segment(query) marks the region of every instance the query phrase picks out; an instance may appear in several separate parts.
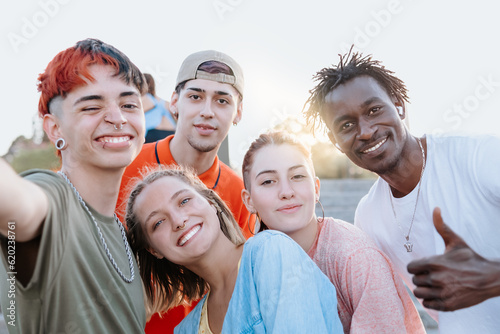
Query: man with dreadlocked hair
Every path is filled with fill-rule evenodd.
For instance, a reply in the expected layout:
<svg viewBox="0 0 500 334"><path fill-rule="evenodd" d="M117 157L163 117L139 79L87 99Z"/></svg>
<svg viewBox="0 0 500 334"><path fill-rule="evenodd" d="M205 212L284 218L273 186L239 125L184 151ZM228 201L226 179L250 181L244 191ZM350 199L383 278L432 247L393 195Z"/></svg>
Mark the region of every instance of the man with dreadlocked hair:
<svg viewBox="0 0 500 334"><path fill-rule="evenodd" d="M441 333L497 333L500 326L500 246L497 237L500 233L500 138L493 136L445 136L425 135L421 138L411 135L403 121L406 114L405 103L409 102L405 84L379 62L368 56L350 52L340 57L339 65L320 70L314 77L317 84L311 91L304 110L308 123L318 125L322 122L326 125L331 142L356 165L378 174L379 178L357 207L354 224L366 231L392 260L402 278L438 323Z"/></svg>

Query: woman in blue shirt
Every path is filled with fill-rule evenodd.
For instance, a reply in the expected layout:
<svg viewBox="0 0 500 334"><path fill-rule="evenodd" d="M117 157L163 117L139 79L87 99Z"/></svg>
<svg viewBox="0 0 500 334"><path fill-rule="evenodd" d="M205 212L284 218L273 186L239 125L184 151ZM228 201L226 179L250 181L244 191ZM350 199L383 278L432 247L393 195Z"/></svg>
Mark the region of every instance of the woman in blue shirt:
<svg viewBox="0 0 500 334"><path fill-rule="evenodd" d="M181 168L171 169L160 169L150 173L133 188L129 199L126 218L131 246L137 256L147 298L147 308L150 314L181 304L185 301L192 302L204 296L193 311L176 328L175 333L248 333L285 332L344 333L336 311L337 303L335 288L297 243L282 233L273 230L260 233L246 242L237 224L226 205L213 190L207 188L194 174Z"/></svg>

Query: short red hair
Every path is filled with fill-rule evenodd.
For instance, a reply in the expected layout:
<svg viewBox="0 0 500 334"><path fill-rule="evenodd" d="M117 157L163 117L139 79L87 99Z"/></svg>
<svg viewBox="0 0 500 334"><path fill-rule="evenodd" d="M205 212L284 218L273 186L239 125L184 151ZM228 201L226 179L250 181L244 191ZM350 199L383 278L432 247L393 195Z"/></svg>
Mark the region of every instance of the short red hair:
<svg viewBox="0 0 500 334"><path fill-rule="evenodd" d="M95 81L87 68L91 65L108 65L113 67L116 71L116 75L119 76L128 84L132 82L141 94L145 93L146 86L144 77L138 68L129 60L127 56L112 46L96 39L87 39L77 43L76 45L61 52L50 62L44 72L39 75L38 80L38 90L41 94L39 102L39 114L41 118L46 114L50 113L49 105L53 98L58 96L65 97L69 92L75 88L86 84L86 80Z"/></svg>

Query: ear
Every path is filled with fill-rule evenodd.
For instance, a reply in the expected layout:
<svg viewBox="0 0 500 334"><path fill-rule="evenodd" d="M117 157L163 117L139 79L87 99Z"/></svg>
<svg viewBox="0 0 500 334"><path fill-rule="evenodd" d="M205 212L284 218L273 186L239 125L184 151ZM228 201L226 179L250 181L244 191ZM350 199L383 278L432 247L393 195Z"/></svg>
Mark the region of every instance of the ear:
<svg viewBox="0 0 500 334"><path fill-rule="evenodd" d="M177 115L177 120L179 117L178 109L177 107L177 103L179 99L179 95L178 93L174 91L172 94L170 102L170 106L169 110L173 113Z"/></svg>
<svg viewBox="0 0 500 334"><path fill-rule="evenodd" d="M151 248L148 248L147 251L155 257L160 260L164 258L164 257L155 250Z"/></svg>
<svg viewBox="0 0 500 334"><path fill-rule="evenodd" d="M242 200L245 205L247 209L250 213L255 213L256 211L254 206L250 194L250 192L245 189L243 189L241 193Z"/></svg>
<svg viewBox="0 0 500 334"><path fill-rule="evenodd" d="M54 145L57 140L57 139L63 137L63 135L61 131L59 123L60 121L57 117L52 114L46 114L43 118L43 126L44 130L49 138Z"/></svg>
<svg viewBox="0 0 500 334"><path fill-rule="evenodd" d="M317 177L314 178L315 188L315 193L316 199L315 197L316 202L319 201L320 195L320 179Z"/></svg>
<svg viewBox="0 0 500 334"><path fill-rule="evenodd" d="M406 116L406 112L404 103L397 101L395 101L394 104L396 107L398 115L402 121L403 120L404 120Z"/></svg>
<svg viewBox="0 0 500 334"><path fill-rule="evenodd" d="M236 124L240 122L242 117L243 107L243 103L241 102L239 102L237 108L237 112L233 120L233 123L237 123Z"/></svg>

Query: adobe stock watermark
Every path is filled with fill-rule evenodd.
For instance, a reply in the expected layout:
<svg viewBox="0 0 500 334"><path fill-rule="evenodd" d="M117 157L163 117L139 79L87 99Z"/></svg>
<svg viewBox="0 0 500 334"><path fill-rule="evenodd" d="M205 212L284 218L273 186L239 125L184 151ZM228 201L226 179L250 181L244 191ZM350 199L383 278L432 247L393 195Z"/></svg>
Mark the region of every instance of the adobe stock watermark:
<svg viewBox="0 0 500 334"><path fill-rule="evenodd" d="M152 66L146 66L143 72L144 73L150 73L153 78L157 86L162 84L164 81L170 77L170 72L162 70L159 65L155 65L154 67Z"/></svg>
<svg viewBox="0 0 500 334"><path fill-rule="evenodd" d="M2 310L8 326L16 327L16 277L17 273L15 268L16 264L16 236L15 232L16 226L15 222L8 222L7 249L7 270L8 268L7 277L8 286L7 297L9 302L7 308L4 310Z"/></svg>
<svg viewBox="0 0 500 334"><path fill-rule="evenodd" d="M8 32L7 37L15 53L19 52L21 46L28 44L31 40L37 36L40 30L44 28L49 23L50 19L56 16L59 12L61 5L67 4L72 0L40 0L38 3L39 7L31 17L22 16L20 27L16 32Z"/></svg>
<svg viewBox="0 0 500 334"><path fill-rule="evenodd" d="M470 117L480 106L482 101L483 102L492 96L500 86L500 81L495 81L492 74L489 74L486 78L483 76L479 76L478 79L479 83L474 90L474 92L465 97L461 102L453 104L453 107L447 109L443 115L443 120L450 125L452 130L456 130L460 128L464 121ZM443 129L437 128L439 129L434 129L433 134L438 135L444 133Z"/></svg>
<svg viewBox="0 0 500 334"><path fill-rule="evenodd" d="M224 20L227 13L232 12L244 1L242 0L216 0L213 2L213 6L218 16L221 20Z"/></svg>
<svg viewBox="0 0 500 334"><path fill-rule="evenodd" d="M393 16L399 14L404 10L400 0L390 0L387 4L386 8L370 12L372 19L367 22L361 27L357 26L354 30L354 34L353 43L348 43L342 42L340 48L343 54L349 52L352 44L359 50L363 49L371 44L374 39L381 34L383 30L389 26L393 19Z"/></svg>

